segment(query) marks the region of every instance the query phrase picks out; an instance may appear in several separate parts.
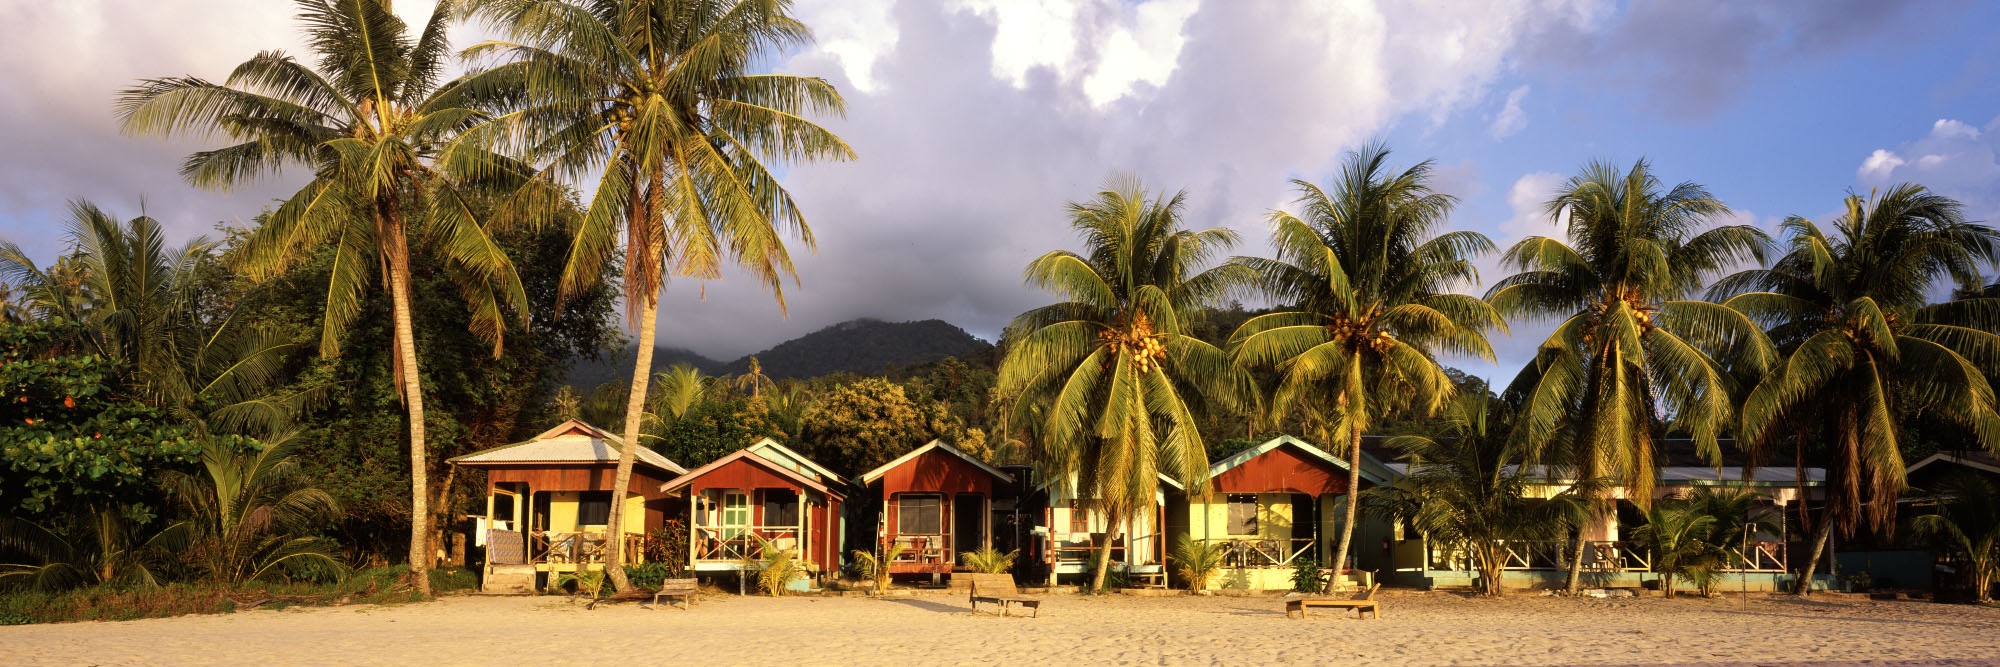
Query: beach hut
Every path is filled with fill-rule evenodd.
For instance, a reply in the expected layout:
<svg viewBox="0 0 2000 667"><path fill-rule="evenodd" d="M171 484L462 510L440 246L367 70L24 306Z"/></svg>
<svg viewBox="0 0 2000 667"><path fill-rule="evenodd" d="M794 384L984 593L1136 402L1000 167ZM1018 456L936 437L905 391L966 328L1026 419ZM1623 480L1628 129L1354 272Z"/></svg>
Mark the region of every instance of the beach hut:
<svg viewBox="0 0 2000 667"><path fill-rule="evenodd" d="M1322 568L1332 569L1348 482L1348 461L1292 436L1280 436L1211 464L1207 491L1173 504L1169 534L1225 546L1224 566L1207 585L1214 587L1260 590L1284 590L1292 588L1291 578L1297 559L1310 558ZM1363 513L1348 554L1360 571L1378 569L1387 556L1375 547L1389 532L1388 524ZM1363 451L1361 477L1363 490L1387 483L1394 473L1379 460Z"/></svg>
<svg viewBox="0 0 2000 667"><path fill-rule="evenodd" d="M1823 502L1826 470L1806 467L1802 474L1793 467L1728 465L1718 466L1659 466L1650 501L1684 496L1701 487L1746 489L1757 494L1761 505L1781 519L1777 533L1756 532L1742 536L1742 558L1721 568L1733 585L1752 590L1775 590L1791 579L1790 556L1800 548L1803 535L1790 533L1791 523L1799 503ZM1586 586L1606 588L1637 588L1657 579L1651 560L1653 555L1645 546L1627 539L1629 533L1644 522L1630 487L1614 485L1605 490L1615 511L1599 512L1584 528L1585 550L1581 568ZM1406 584L1426 586L1469 586L1474 576L1468 555L1430 542L1405 524L1394 526L1393 569L1396 580ZM1567 579L1569 540L1525 541L1509 544L1503 579L1508 587L1543 588L1561 585ZM1527 496L1551 498L1577 483L1558 470L1529 465ZM1407 472L1407 463L1397 463L1387 466L1399 477ZM1831 546L1820 567L1827 567L1834 559ZM1668 441L1670 453L1677 444L1686 449L1685 441Z"/></svg>
<svg viewBox="0 0 2000 667"><path fill-rule="evenodd" d="M878 518L878 541L899 544L904 550L890 564L890 574L930 574L934 580L953 571L959 553L993 546L995 497L1011 490L1014 477L940 440L934 440L863 475L861 480L883 503Z"/></svg>
<svg viewBox="0 0 2000 667"><path fill-rule="evenodd" d="M450 464L486 472L485 514L474 517L474 544L485 547L482 591L498 593L531 592L547 584L550 573L601 569L607 539L624 539L623 558L628 564L641 562L644 534L662 525L670 506L659 484L688 471L644 446L637 449L623 516L623 526L616 530L608 526L615 474L622 442L618 437L582 421L569 420L526 441L480 451L450 459Z"/></svg>
<svg viewBox="0 0 2000 667"><path fill-rule="evenodd" d="M807 570L817 578L836 571L840 562L843 493L839 476L768 437L657 486L659 492L687 500L691 569L699 574L742 571L744 560L766 557L766 548L796 549Z"/></svg>
<svg viewBox="0 0 2000 667"><path fill-rule="evenodd" d="M1045 481L1037 487L1029 513L1038 515L1039 525L1033 526L1031 555L1038 560L1036 573L1045 576L1049 585L1056 585L1062 575L1084 575L1088 573L1098 550L1104 548L1111 527L1107 516L1098 508L1093 498L1079 494L1076 476ZM1114 570L1124 572L1132 584L1164 587L1166 575L1165 509L1170 497L1185 493L1185 486L1163 474L1158 479L1153 500L1147 507L1135 508L1125 520L1122 533L1108 547L1112 552L1110 562Z"/></svg>

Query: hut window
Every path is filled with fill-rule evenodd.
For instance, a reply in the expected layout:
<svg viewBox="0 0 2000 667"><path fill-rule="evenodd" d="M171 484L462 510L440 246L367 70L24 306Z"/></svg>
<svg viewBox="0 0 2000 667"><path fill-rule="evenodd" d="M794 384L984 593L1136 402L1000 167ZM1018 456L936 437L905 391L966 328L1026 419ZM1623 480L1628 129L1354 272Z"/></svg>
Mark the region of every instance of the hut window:
<svg viewBox="0 0 2000 667"><path fill-rule="evenodd" d="M1091 533L1088 509L1078 503L1072 502L1070 509L1070 533Z"/></svg>
<svg viewBox="0 0 2000 667"><path fill-rule="evenodd" d="M1227 498L1227 533L1231 535L1258 535L1258 505L1257 496L1253 494L1229 494Z"/></svg>
<svg viewBox="0 0 2000 667"><path fill-rule="evenodd" d="M577 525L608 525L611 501L611 491L586 491L579 494Z"/></svg>
<svg viewBox="0 0 2000 667"><path fill-rule="evenodd" d="M799 524L799 497L796 491L784 489L770 489L762 491L763 503L763 519L760 525L769 526L793 526Z"/></svg>
<svg viewBox="0 0 2000 667"><path fill-rule="evenodd" d="M930 495L906 495L898 497L898 533L916 535L938 535L943 533L942 500L940 496Z"/></svg>

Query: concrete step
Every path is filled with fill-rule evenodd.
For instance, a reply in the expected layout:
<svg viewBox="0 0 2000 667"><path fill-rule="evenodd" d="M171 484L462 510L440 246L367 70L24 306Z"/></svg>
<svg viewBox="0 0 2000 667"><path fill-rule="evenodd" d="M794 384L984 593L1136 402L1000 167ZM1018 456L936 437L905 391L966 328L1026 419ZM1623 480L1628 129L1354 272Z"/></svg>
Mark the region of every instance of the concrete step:
<svg viewBox="0 0 2000 667"><path fill-rule="evenodd" d="M536 572L532 566L522 565L495 565L492 571L485 577L481 589L482 594L504 595L535 594Z"/></svg>

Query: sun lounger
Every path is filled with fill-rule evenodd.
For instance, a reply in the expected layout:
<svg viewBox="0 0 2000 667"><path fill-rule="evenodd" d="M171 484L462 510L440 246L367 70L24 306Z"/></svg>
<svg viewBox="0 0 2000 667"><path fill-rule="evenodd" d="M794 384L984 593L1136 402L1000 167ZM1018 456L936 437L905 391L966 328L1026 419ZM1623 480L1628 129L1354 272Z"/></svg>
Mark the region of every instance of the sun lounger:
<svg viewBox="0 0 2000 667"><path fill-rule="evenodd" d="M1287 617L1297 612L1299 618L1305 618L1309 609L1315 607L1324 607L1342 609L1355 609L1358 618L1366 618L1365 614L1371 613L1379 619L1379 603L1372 597L1381 585L1377 584L1358 597L1346 598L1314 597L1294 598L1286 600Z"/></svg>
<svg viewBox="0 0 2000 667"><path fill-rule="evenodd" d="M969 598L974 613L978 612L978 604L983 603L998 605L1002 616L1008 615L1008 610L1017 605L1033 610L1031 617L1038 617L1040 600L1031 598L1021 597L1011 574L984 574L968 573L963 575L971 578Z"/></svg>

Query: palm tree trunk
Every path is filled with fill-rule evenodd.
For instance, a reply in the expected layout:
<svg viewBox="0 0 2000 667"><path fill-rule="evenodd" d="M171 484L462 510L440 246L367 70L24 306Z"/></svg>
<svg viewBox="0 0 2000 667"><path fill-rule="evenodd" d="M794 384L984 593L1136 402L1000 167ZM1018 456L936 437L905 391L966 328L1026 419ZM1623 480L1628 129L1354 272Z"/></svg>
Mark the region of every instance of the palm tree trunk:
<svg viewBox="0 0 2000 667"><path fill-rule="evenodd" d="M1587 525L1579 525L1571 547L1571 551L1567 569L1564 591L1566 595L1573 596L1580 594L1580 581L1581 563L1587 548ZM1595 519L1595 500L1588 501L1591 508L1591 516Z"/></svg>
<svg viewBox="0 0 2000 667"><path fill-rule="evenodd" d="M1332 564L1333 573L1323 589L1331 593L1343 579L1346 560L1356 526L1360 477L1359 472L1362 435L1358 426L1358 420L1350 419L1349 452L1347 490L1343 524Z"/></svg>
<svg viewBox="0 0 2000 667"><path fill-rule="evenodd" d="M396 350L399 360L402 388L408 412L412 485L412 499L409 562L411 582L420 595L427 597L432 593L428 575L431 557L430 548L427 444L425 438L425 417L411 314L411 276L407 242L401 215L394 202L382 204L379 210L387 222L388 264Z"/></svg>
<svg viewBox="0 0 2000 667"><path fill-rule="evenodd" d="M1496 598L1503 597L1505 591L1500 581L1504 574L1505 556L1502 552L1504 546L1488 541L1478 547L1481 556L1479 567L1482 580L1481 587L1485 595Z"/></svg>
<svg viewBox="0 0 2000 667"><path fill-rule="evenodd" d="M1106 511L1107 529L1104 540L1095 556L1095 564L1093 570L1093 578L1090 589L1094 594L1103 592L1109 566L1111 547L1123 533L1124 517L1124 512L1118 512Z"/></svg>
<svg viewBox="0 0 2000 667"><path fill-rule="evenodd" d="M639 334L638 346L622 435L624 441L615 475L608 529L609 538L605 552L605 570L616 591L621 593L631 591L633 587L622 566L623 520L625 500L628 493L639 440L641 420L647 391L656 335L657 298L653 295L645 295Z"/></svg>
<svg viewBox="0 0 2000 667"><path fill-rule="evenodd" d="M660 283L648 277L652 272L665 270L659 254L663 249L641 242L642 236L663 225L663 173L657 168L645 169L650 183L644 189L634 180L628 205L628 264L627 300L640 299L642 307L638 345L622 435L624 441L614 479L613 500L608 519L608 533L613 536L605 550L606 573L616 592L628 592L633 588L622 566L624 506L634 465L656 338L656 324Z"/></svg>
<svg viewBox="0 0 2000 667"><path fill-rule="evenodd" d="M1824 517L1815 531L1817 535L1813 540L1808 559L1801 570L1796 586L1795 594L1802 596L1809 596L1813 576L1831 533L1832 522Z"/></svg>

